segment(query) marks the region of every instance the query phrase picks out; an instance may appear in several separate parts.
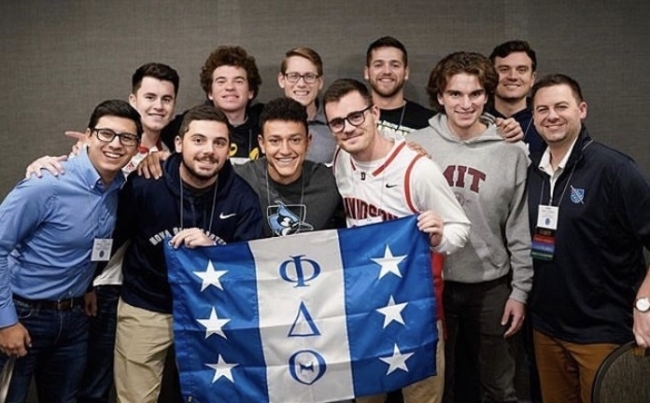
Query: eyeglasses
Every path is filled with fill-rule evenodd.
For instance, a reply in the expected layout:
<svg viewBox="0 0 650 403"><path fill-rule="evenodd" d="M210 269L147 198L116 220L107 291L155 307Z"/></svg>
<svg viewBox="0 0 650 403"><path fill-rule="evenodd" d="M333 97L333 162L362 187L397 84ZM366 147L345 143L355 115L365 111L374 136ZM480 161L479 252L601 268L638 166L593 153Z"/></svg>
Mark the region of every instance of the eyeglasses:
<svg viewBox="0 0 650 403"><path fill-rule="evenodd" d="M343 118L335 118L327 122L328 126L333 133L338 133L343 131L345 127L345 121L349 122L353 126L357 127L361 125L365 122L365 112L369 110L374 105L370 105L362 110L353 112L349 114Z"/></svg>
<svg viewBox="0 0 650 403"><path fill-rule="evenodd" d="M112 142L116 136L119 138L119 142L124 146L128 146L130 147L138 145L140 140L138 136L130 133L117 133L111 129L105 128L96 128L92 130L95 132L98 139L103 142L108 143Z"/></svg>
<svg viewBox="0 0 650 403"><path fill-rule="evenodd" d="M295 84L296 83L302 78L306 84L312 84L316 82L316 81L320 76L316 74L310 73L302 74L302 75L296 72L290 72L292 73L288 73L284 74L284 75L288 82Z"/></svg>

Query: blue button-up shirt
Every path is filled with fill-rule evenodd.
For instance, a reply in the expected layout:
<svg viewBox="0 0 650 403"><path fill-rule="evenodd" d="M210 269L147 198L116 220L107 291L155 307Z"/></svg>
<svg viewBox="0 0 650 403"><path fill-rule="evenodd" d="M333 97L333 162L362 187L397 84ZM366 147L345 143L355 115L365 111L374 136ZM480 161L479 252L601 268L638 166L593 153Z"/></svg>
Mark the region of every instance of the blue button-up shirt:
<svg viewBox="0 0 650 403"><path fill-rule="evenodd" d="M41 180L23 180L10 192L0 206L0 327L10 326L18 321L11 293L28 299L52 301L83 296L94 274L96 263L90 261L95 238L110 238L115 224L119 189L124 181L123 175L117 175L107 189L98 174L84 150L78 157L64 163L66 173L57 178L46 172Z"/></svg>

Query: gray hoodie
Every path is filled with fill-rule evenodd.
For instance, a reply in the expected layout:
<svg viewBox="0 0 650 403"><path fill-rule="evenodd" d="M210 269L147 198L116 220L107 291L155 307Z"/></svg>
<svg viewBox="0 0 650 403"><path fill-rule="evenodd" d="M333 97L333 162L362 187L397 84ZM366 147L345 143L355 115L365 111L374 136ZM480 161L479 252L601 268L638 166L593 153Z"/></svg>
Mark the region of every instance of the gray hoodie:
<svg viewBox="0 0 650 403"><path fill-rule="evenodd" d="M447 257L444 268L444 280L468 283L478 283L492 280L508 275L512 269L512 289L511 298L524 303L531 288L533 272L530 251L531 242L529 230L526 191L527 153L522 143L512 144L503 141L493 124L489 124L486 130L476 137L468 140L461 140L450 131L446 114L439 114L429 119L429 127L411 133L408 139L421 145L439 166L472 224L469 240L461 250Z"/></svg>

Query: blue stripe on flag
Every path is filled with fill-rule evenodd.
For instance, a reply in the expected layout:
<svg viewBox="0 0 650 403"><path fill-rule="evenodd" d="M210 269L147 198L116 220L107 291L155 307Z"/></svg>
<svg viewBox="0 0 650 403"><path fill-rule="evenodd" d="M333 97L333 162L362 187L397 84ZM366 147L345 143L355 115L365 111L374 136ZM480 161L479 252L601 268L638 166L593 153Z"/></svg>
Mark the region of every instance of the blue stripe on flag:
<svg viewBox="0 0 650 403"><path fill-rule="evenodd" d="M174 298L174 331L175 345L184 401L190 397L197 402L262 402L266 400L266 372L257 312L256 277L254 260L246 243L240 243L211 248L181 249L175 251L169 246L165 246L169 276ZM219 320L230 320L220 328L225 338L217 332L213 333L197 320L209 320L213 307ZM216 326L209 326L214 330L220 326L215 320ZM215 365L218 370L207 365Z"/></svg>
<svg viewBox="0 0 650 403"><path fill-rule="evenodd" d="M437 338L435 300L431 259L427 236L415 229L415 217L408 217L379 224L373 224L350 230L341 230L339 234L340 245L346 276L346 298L349 338L353 368L355 396L365 396L397 389L435 374L435 357ZM404 362L405 368L395 367L399 364L400 355L413 354ZM395 315L385 315L377 311L390 305L391 300L397 308L383 310ZM396 357L393 367L377 357ZM399 304L406 304L400 311ZM399 317L405 324L398 322ZM394 350L397 345L399 354Z"/></svg>

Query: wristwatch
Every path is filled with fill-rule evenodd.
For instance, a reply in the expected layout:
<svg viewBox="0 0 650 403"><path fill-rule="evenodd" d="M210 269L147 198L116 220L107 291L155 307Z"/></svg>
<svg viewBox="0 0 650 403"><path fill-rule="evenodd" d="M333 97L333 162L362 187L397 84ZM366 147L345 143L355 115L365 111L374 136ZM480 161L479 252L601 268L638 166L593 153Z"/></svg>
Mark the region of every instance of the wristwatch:
<svg viewBox="0 0 650 403"><path fill-rule="evenodd" d="M646 297L640 297L635 300L635 304L634 305L636 309L637 310L642 313L645 313L650 311L650 298Z"/></svg>

